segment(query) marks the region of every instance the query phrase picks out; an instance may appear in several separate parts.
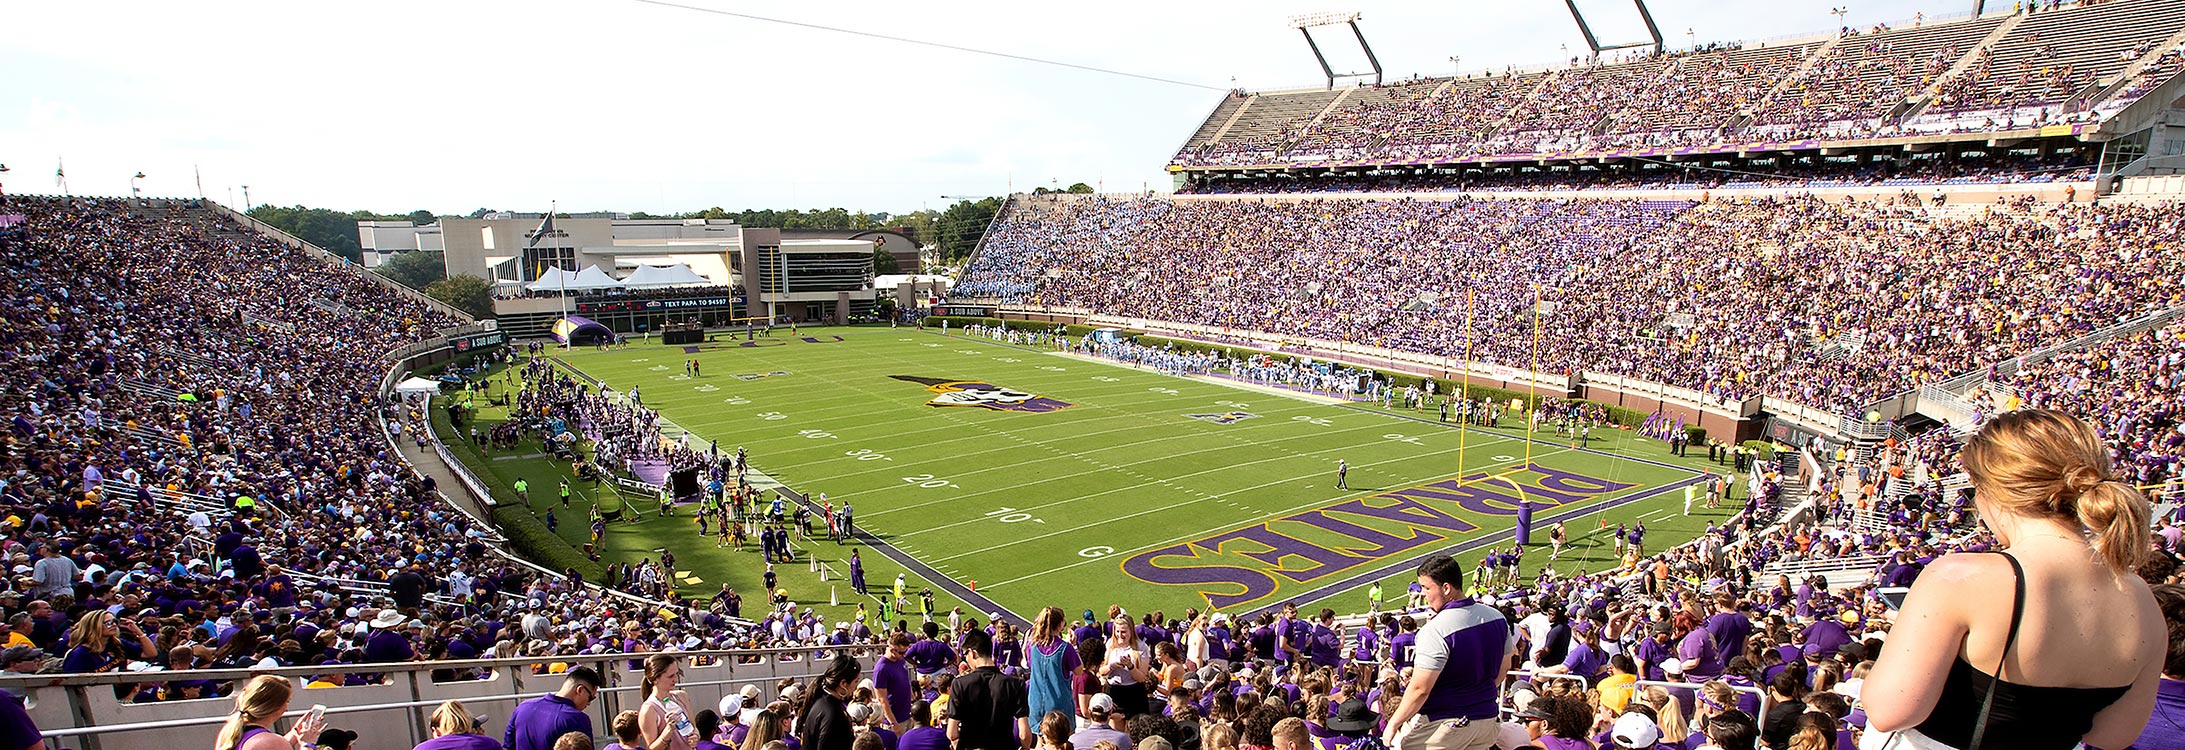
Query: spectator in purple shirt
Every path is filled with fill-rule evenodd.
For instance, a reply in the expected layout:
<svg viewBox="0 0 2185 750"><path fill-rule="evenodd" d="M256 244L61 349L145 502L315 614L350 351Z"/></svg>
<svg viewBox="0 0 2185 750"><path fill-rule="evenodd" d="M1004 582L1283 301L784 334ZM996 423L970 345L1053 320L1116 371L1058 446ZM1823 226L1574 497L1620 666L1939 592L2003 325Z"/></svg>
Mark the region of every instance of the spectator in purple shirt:
<svg viewBox="0 0 2185 750"><path fill-rule="evenodd" d="M1678 641L1677 656L1681 663L1684 680L1691 682L1704 682L1720 676L1725 669L1725 661L1718 646L1709 632L1701 626L1689 611L1679 611L1673 619L1674 628L1685 633Z"/></svg>
<svg viewBox="0 0 2185 750"><path fill-rule="evenodd" d="M591 719L586 710L599 695L604 683L597 671L587 666L579 666L569 670L557 692L519 703L510 714L502 743L506 750L553 750L554 742L563 734L575 731L591 736L593 727Z"/></svg>
<svg viewBox="0 0 2185 750"><path fill-rule="evenodd" d="M906 652L907 659L917 673L922 676L934 674L954 666L957 660L956 652L947 642L939 638L940 629L938 623L927 622L924 626L925 638L911 645Z"/></svg>
<svg viewBox="0 0 2185 750"><path fill-rule="evenodd" d="M906 726L910 720L911 705L916 697L906 657L907 652L911 647L910 637L903 633L895 633L889 640L885 656L875 662L872 676L876 698L884 723L900 732L909 730Z"/></svg>
<svg viewBox="0 0 2185 750"><path fill-rule="evenodd" d="M1835 619L1823 617L1817 620L1803 630L1804 643L1803 650L1806 657L1812 660L1825 660L1833 657L1837 649L1853 640L1842 624Z"/></svg>
<svg viewBox="0 0 2185 750"><path fill-rule="evenodd" d="M1703 626L1713 637L1722 654L1735 656L1743 653L1745 645L1753 630L1752 622L1739 608L1739 599L1736 593L1726 589L1716 593L1713 602L1717 612L1709 617Z"/></svg>
<svg viewBox="0 0 2185 750"><path fill-rule="evenodd" d="M414 750L503 750L500 743L480 733L480 722L459 701L449 700L437 707L430 716L429 724L432 737L416 746Z"/></svg>
<svg viewBox="0 0 2185 750"><path fill-rule="evenodd" d="M1340 633L1335 629L1335 613L1332 609L1322 608L1317 623L1311 627L1309 638L1309 652L1312 662L1317 666L1335 668L1342 662Z"/></svg>
<svg viewBox="0 0 2185 750"><path fill-rule="evenodd" d="M2152 592L2164 616L2168 638L2168 649L2158 686L2153 713L2139 738L2133 744L2134 750L2185 750L2185 585L2165 584L2152 587Z"/></svg>

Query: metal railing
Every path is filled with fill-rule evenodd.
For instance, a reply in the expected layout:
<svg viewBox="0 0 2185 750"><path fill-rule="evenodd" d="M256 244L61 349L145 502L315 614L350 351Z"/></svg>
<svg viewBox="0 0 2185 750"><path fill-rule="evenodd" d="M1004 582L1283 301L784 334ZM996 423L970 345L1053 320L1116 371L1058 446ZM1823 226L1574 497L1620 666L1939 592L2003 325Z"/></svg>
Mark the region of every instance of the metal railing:
<svg viewBox="0 0 2185 750"><path fill-rule="evenodd" d="M642 671L629 668L650 652L307 667L0 676L0 687L23 697L26 711L52 748L63 747L91 750L169 750L178 744L203 746L234 708L229 697L135 703L118 698L116 688L189 680L235 683L264 673L293 679L298 684L280 729L316 704L328 706L329 725L355 731L382 747L412 746L430 737L426 721L430 709L450 699L470 705L499 704L530 699L557 689L565 677L549 665L590 666L599 671L609 686L585 710L599 732L619 710L637 707ZM757 685L765 697L778 696L777 683L784 678L804 682L818 675L837 647L809 647L672 652L683 659L682 689L688 692L694 710L715 705L721 697L746 685ZM372 684L334 687L308 687L317 677L339 682L345 675L377 675ZM487 709L486 735L499 738L510 709ZM850 654L869 670L879 647L850 647ZM434 681L435 671L456 675L483 674L481 679Z"/></svg>

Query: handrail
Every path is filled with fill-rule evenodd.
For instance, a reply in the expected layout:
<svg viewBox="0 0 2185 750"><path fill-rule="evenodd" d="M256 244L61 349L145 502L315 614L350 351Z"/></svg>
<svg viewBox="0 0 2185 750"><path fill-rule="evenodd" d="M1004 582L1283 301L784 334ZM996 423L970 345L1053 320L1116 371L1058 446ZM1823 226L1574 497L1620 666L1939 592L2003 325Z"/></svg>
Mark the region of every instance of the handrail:
<svg viewBox="0 0 2185 750"><path fill-rule="evenodd" d="M814 645L741 649L706 649L589 654L568 654L470 659L273 667L52 674L0 674L0 688L14 688L130 684L184 680L220 680L246 679L259 675L299 677L408 671L484 669L506 667L537 667L552 663L596 661L641 661L656 654L668 654L682 659L709 658L724 660L746 657L766 657L810 654L847 650L853 653L884 648L881 644Z"/></svg>

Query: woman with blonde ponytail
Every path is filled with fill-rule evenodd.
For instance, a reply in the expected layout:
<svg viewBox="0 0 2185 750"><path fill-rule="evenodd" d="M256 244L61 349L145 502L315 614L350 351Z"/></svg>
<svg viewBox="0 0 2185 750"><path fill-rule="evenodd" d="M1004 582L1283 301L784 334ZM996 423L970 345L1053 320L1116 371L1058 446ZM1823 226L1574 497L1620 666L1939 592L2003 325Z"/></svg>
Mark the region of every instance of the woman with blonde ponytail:
<svg viewBox="0 0 2185 750"><path fill-rule="evenodd" d="M1859 695L1870 723L1865 746L1893 749L2064 750L2079 745L2124 748L2137 738L2153 707L2167 640L2164 621L2148 586L2134 571L2150 549L2149 507L2137 491L2115 479L2106 445L2089 425L2065 413L2023 409L1996 416L1968 439L1959 457L1975 489L1974 507L2002 549L1999 553L1959 553L1938 559L1918 576Z"/></svg>
<svg viewBox="0 0 2185 750"><path fill-rule="evenodd" d="M305 750L325 725L323 718L307 715L297 721L286 735L275 733L272 727L288 710L293 687L288 678L271 675L261 675L251 679L235 696L235 708L217 735L213 750Z"/></svg>

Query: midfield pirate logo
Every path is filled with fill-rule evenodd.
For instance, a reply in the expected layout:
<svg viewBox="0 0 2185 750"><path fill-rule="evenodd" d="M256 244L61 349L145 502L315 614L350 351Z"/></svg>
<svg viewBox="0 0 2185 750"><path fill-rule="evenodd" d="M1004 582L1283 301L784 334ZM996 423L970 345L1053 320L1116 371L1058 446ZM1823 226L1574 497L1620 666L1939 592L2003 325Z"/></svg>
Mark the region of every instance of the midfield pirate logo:
<svg viewBox="0 0 2185 750"><path fill-rule="evenodd" d="M1046 413L1068 408L1074 404L1055 399L982 382L939 379L897 375L893 379L926 385L928 390L936 394L927 404L935 407L976 406L994 410L1033 413Z"/></svg>
<svg viewBox="0 0 2185 750"><path fill-rule="evenodd" d="M1247 419L1256 418L1258 415L1252 413L1239 411L1230 411L1221 413L1209 413L1189 414L1183 415L1189 418L1202 420L1220 425L1230 425Z"/></svg>

